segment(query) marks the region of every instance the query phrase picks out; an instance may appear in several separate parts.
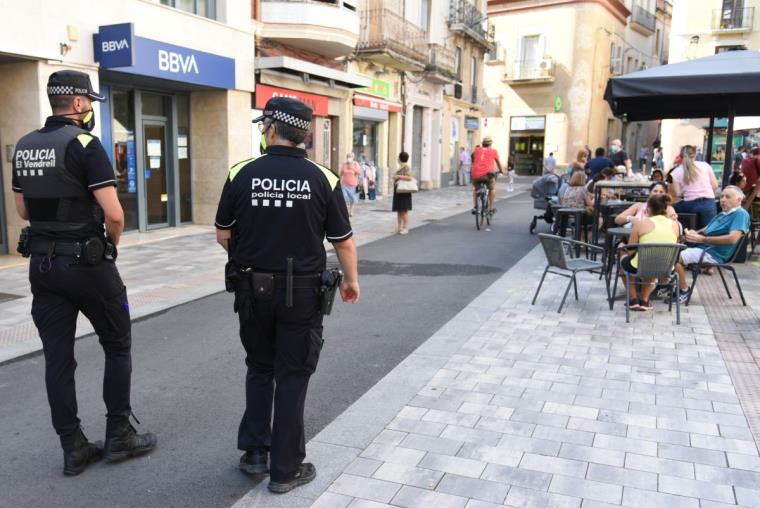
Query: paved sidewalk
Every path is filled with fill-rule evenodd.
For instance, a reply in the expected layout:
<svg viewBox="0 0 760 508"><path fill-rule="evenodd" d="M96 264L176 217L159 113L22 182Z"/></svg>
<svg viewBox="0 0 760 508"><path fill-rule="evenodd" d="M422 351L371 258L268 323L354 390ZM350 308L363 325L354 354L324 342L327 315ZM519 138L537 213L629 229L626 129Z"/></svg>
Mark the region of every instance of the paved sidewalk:
<svg viewBox="0 0 760 508"><path fill-rule="evenodd" d="M711 324L721 324L706 312L703 300L740 319L741 338L748 349L760 352L757 311L725 299L719 277L704 277L690 307L683 309L680 327L661 302L654 313L632 313L631 323L626 325L623 307L608 310L602 281L588 275L579 279L580 302L571 300L561 315L556 312L566 279L548 278L535 307L529 304L545 262L540 248L535 249L307 444L307 458L319 468L317 480L282 497L268 494L264 480L234 507L380 507L385 506L486 508L506 505L516 507L604 507L609 506L714 508L733 505L760 506L760 456L745 414L747 400L758 400L758 391L740 401ZM760 302L760 271L756 261L738 267L750 304ZM751 354L745 366L760 372Z"/></svg>
<svg viewBox="0 0 760 508"><path fill-rule="evenodd" d="M218 292L223 291L223 268L226 258L224 251L216 244L213 227L191 225L145 233L127 233L123 238L117 265L128 289L132 319L138 319ZM41 343L30 315L32 297L28 281L28 260L11 256L0 256L0 364L41 350ZM471 207L469 187L453 187L415 194L413 201L414 209L410 215L412 228L465 211ZM361 203L352 221L357 244L362 245L395 234L396 214L390 211L391 203L390 198ZM507 194L504 183L499 184L499 197L513 197L530 187L527 179L516 185L516 192ZM77 325L77 338L92 333L92 326L81 315Z"/></svg>

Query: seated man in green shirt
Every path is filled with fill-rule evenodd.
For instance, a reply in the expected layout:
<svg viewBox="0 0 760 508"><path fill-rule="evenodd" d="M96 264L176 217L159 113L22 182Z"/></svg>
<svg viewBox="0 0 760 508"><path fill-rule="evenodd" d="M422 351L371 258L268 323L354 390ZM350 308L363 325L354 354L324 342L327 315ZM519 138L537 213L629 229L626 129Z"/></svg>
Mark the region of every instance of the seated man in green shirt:
<svg viewBox="0 0 760 508"><path fill-rule="evenodd" d="M742 235L749 230L751 220L748 212L741 207L743 195L742 190L735 186L728 186L721 192L720 203L722 211L709 222L706 227L698 231L686 229L684 233L685 241L698 245L683 250L676 266L680 281L680 303L685 302L689 295L689 288L686 281L685 266L698 263L705 249L709 249L703 258L703 263L726 263L732 256Z"/></svg>

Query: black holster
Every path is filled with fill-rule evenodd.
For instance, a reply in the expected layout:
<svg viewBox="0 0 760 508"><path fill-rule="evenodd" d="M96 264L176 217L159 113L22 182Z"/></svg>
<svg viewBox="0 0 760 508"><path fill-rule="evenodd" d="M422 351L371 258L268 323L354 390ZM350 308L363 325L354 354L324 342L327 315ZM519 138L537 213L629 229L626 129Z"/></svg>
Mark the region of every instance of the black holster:
<svg viewBox="0 0 760 508"><path fill-rule="evenodd" d="M31 227L26 227L21 230L17 247L17 252L21 254L23 257L27 258L31 256L30 244L31 232Z"/></svg>
<svg viewBox="0 0 760 508"><path fill-rule="evenodd" d="M338 269L330 269L322 272L321 276L320 297L321 313L326 316L330 314L334 303L336 293L343 279L343 272Z"/></svg>

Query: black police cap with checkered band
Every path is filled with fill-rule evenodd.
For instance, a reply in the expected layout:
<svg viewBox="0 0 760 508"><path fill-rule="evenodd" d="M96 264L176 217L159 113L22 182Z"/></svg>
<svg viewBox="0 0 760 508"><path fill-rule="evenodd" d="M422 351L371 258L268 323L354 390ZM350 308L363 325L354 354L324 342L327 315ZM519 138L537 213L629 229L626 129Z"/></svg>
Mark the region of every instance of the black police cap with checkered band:
<svg viewBox="0 0 760 508"><path fill-rule="evenodd" d="M72 70L62 70L54 73L50 75L47 85L47 96L74 95L85 96L95 101L105 102L106 98L94 90L89 77L86 73Z"/></svg>
<svg viewBox="0 0 760 508"><path fill-rule="evenodd" d="M267 117L302 130L308 130L312 119L312 109L304 103L294 99L283 97L275 97L267 101L262 115L254 119L252 123L258 123L264 121Z"/></svg>

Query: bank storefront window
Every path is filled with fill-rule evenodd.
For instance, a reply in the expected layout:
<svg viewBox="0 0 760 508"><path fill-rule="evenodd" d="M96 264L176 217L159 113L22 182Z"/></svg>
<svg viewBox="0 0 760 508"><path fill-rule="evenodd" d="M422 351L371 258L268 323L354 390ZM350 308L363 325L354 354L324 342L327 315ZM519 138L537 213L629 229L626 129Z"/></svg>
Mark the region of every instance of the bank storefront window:
<svg viewBox="0 0 760 508"><path fill-rule="evenodd" d="M192 222L191 168L190 137L190 118L189 96L185 95L178 95L176 99L177 109L177 154L179 170L179 190L180 222Z"/></svg>
<svg viewBox="0 0 760 508"><path fill-rule="evenodd" d="M131 90L121 89L113 86L111 100L113 115L112 128L113 160L117 181L117 191L119 200L124 210L125 220L125 230L131 230L138 229L137 155L135 141L134 94Z"/></svg>

